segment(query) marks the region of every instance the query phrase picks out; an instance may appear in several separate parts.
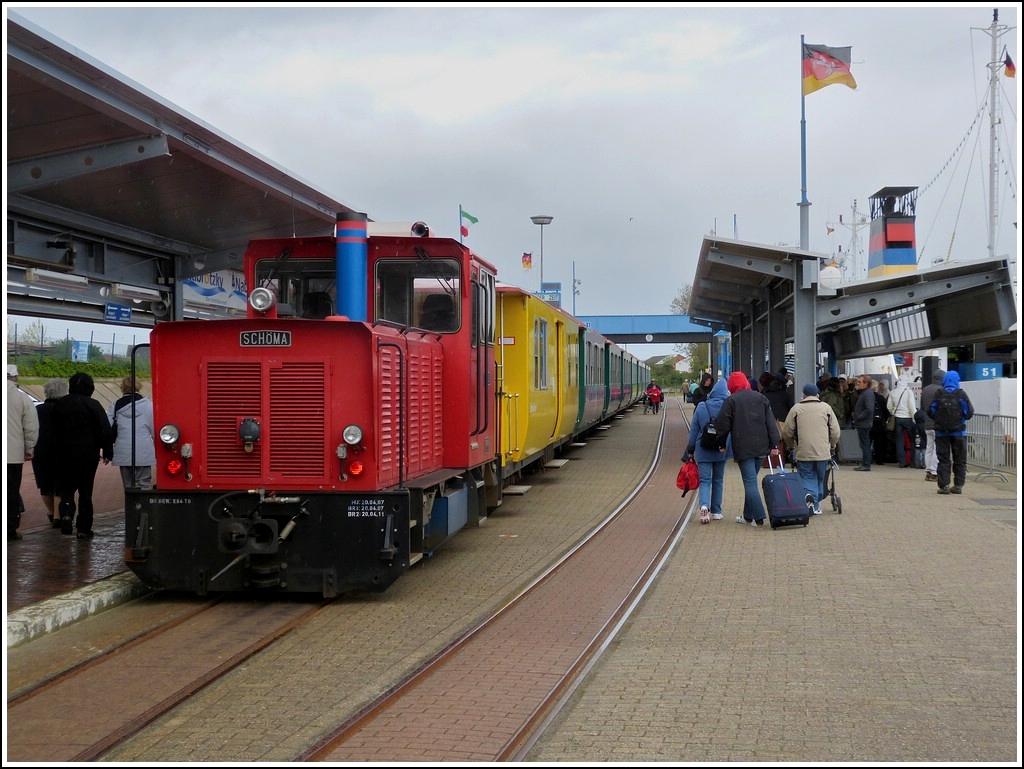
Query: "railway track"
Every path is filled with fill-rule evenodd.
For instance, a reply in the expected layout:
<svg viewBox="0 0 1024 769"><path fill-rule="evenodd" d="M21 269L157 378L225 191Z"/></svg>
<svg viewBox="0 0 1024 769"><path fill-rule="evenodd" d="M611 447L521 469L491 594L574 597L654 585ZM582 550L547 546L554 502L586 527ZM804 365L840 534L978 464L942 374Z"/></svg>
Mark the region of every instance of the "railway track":
<svg viewBox="0 0 1024 769"><path fill-rule="evenodd" d="M425 761L503 761L524 759L542 730L554 717L645 591L676 543L686 521L688 505L681 505L675 495L665 495L665 482L677 467L675 450L661 463L664 430L650 471L624 501L588 538L508 603L300 756L296 760L342 762Z"/></svg>
<svg viewBox="0 0 1024 769"><path fill-rule="evenodd" d="M158 630L122 634L119 644L9 695L8 760L211 761L231 735L247 735L244 746L232 752L246 760L294 761L519 760L554 716L639 599L687 520L673 482L685 434L679 409L669 408L666 421L636 411L576 455L576 473L536 478L531 498L546 510L544 517L520 500L510 499L498 515L410 573L382 595L351 597L326 604L217 602L187 607ZM586 459L622 454L614 431L649 435L650 452L621 459L623 473L587 477ZM459 547L486 547L485 570ZM549 515L551 501L566 493L571 497L556 520Z"/></svg>
<svg viewBox="0 0 1024 769"><path fill-rule="evenodd" d="M316 605L289 603L259 603L216 600L205 602L175 618L96 653L90 653L69 668L31 684L7 699L7 723L8 761L89 761L98 759L252 657L281 637L315 616L327 603ZM75 729L67 729L69 708L89 717L75 719ZM174 675L153 674L172 666Z"/></svg>

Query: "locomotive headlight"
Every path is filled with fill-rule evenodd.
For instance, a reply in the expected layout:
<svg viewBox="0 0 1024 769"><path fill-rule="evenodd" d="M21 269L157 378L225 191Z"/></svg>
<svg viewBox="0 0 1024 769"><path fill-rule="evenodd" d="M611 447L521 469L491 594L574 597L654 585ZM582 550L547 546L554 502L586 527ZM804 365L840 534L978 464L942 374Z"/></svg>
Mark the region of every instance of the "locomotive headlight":
<svg viewBox="0 0 1024 769"><path fill-rule="evenodd" d="M344 428L342 435L344 442L350 445L355 446L361 443L363 438L363 431L359 426L352 424Z"/></svg>
<svg viewBox="0 0 1024 769"><path fill-rule="evenodd" d="M180 437L180 432L178 427L173 424L168 424L161 427L159 431L159 439L166 446L171 447L176 444Z"/></svg>
<svg viewBox="0 0 1024 769"><path fill-rule="evenodd" d="M252 308L259 312L265 312L272 308L275 303L275 297L272 291L264 287L257 287L249 294L249 303Z"/></svg>

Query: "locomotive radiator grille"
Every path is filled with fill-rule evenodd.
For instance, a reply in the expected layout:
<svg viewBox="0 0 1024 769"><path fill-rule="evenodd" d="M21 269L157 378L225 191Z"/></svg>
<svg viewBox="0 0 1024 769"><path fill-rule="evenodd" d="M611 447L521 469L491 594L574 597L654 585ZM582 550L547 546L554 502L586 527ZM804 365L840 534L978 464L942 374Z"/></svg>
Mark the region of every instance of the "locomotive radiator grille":
<svg viewBox="0 0 1024 769"><path fill-rule="evenodd" d="M249 478L257 482L270 477L278 479L320 479L326 474L325 429L325 405L326 383L324 362L313 361L280 363L252 362L217 362L209 364L206 373L206 434L207 457L206 473L209 478ZM245 451L239 437L239 423L242 418L257 418L261 425L261 440L253 444L251 451Z"/></svg>
<svg viewBox="0 0 1024 769"><path fill-rule="evenodd" d="M409 466L410 472L415 474L424 472L424 465L429 462L430 457L429 444L429 434L423 430L424 420L428 420L433 416L425 406L424 399L429 397L429 393L424 390L425 379L423 375L423 371L425 362L422 356L410 354L409 369L410 390L409 441Z"/></svg>
<svg viewBox="0 0 1024 769"><path fill-rule="evenodd" d="M442 359L431 350L425 354L411 354L409 370L410 388L410 472L429 472L441 466L443 458L443 418L441 397Z"/></svg>
<svg viewBox="0 0 1024 769"><path fill-rule="evenodd" d="M261 477L262 443L254 445L252 452L242 452L238 429L239 415L261 417L262 362L213 362L207 367L206 394L206 435L207 457L206 474L211 478L244 476Z"/></svg>
<svg viewBox="0 0 1024 769"><path fill-rule="evenodd" d="M306 477L319 478L325 474L325 409L326 387L324 362L289 362L269 371L270 444L269 469L272 473L292 478ZM302 398L296 398L296 393L302 393Z"/></svg>
<svg viewBox="0 0 1024 769"><path fill-rule="evenodd" d="M400 399L402 392L401 373L396 351L390 347L382 347L379 351L379 364L381 400L378 411L379 475L378 480L382 485L392 484L397 477L398 465Z"/></svg>

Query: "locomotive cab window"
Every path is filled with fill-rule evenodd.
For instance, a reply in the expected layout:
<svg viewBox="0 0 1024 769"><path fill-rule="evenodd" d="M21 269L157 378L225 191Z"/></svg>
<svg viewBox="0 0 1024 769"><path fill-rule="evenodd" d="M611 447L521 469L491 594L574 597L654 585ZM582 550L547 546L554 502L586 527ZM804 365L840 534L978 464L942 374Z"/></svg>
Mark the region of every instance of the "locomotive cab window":
<svg viewBox="0 0 1024 769"><path fill-rule="evenodd" d="M435 332L453 332L459 330L462 317L459 261L452 259L430 259L426 260L382 260L377 262L375 269L375 320L392 322L404 326L413 326Z"/></svg>
<svg viewBox="0 0 1024 769"><path fill-rule="evenodd" d="M298 259L294 260L277 258L261 260L257 263L255 273L256 285L270 289L275 293L279 305L278 316L292 315L309 319L322 319L335 313L336 295L335 266L333 260L313 259Z"/></svg>

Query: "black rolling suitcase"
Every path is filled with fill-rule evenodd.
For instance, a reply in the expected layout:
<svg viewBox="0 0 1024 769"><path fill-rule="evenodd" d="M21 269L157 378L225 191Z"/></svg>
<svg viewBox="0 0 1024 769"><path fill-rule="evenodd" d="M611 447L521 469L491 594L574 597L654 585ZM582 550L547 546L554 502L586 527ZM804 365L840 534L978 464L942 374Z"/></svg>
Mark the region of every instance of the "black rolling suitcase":
<svg viewBox="0 0 1024 769"><path fill-rule="evenodd" d="M769 455L769 475L762 477L762 489L771 528L796 525L807 526L810 518L810 509L805 500L805 493L802 482L798 474L785 472L782 457L778 457L779 469L777 473Z"/></svg>

